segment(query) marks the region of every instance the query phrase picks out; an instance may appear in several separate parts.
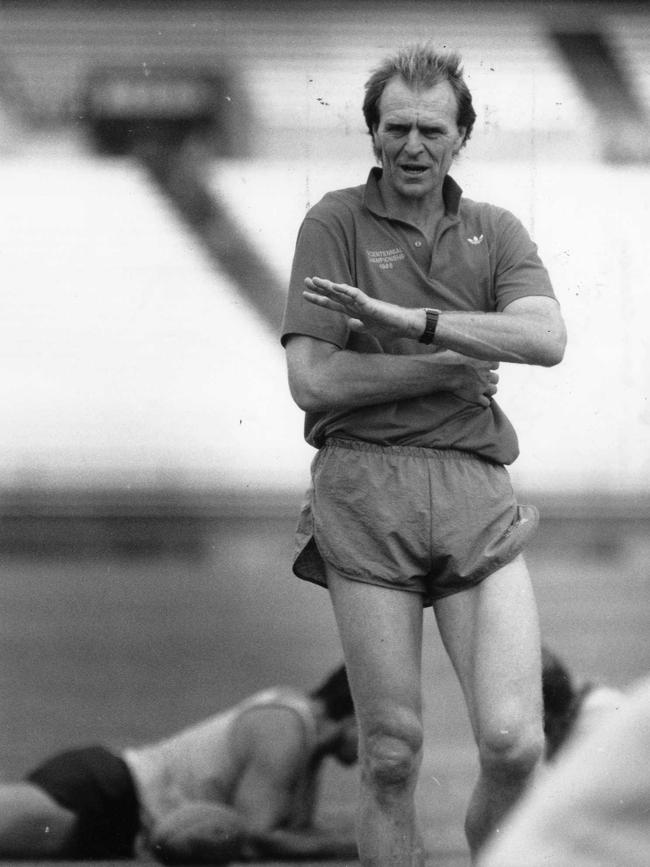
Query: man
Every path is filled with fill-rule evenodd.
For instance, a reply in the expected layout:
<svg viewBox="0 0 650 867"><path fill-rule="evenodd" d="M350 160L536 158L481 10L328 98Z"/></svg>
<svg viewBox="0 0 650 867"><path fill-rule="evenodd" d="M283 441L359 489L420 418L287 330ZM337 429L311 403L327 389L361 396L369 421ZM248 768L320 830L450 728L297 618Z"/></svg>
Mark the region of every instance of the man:
<svg viewBox="0 0 650 867"><path fill-rule="evenodd" d="M296 858L313 859L357 857L353 833L344 829L320 829L314 825L318 781L324 758L331 756L348 766L357 758L357 729L346 672L341 666L309 695L284 687L266 689L231 708L159 742L114 754L100 746L58 754L29 774L24 782L0 786L0 857L4 859L110 859L132 857L135 851L148 852L164 862L221 863L232 860Z"/></svg>
<svg viewBox="0 0 650 867"><path fill-rule="evenodd" d="M364 113L378 163L364 186L327 194L307 215L299 232L282 332L292 396L306 414L306 440L319 449L312 466L313 485L300 517L294 572L328 588L342 640L360 731L361 786L358 813L358 846L363 864L421 864L424 857L412 801L423 747L420 666L423 605L433 605L440 632L463 689L479 753L480 771L465 820L470 851L476 852L526 786L543 753L540 652L536 606L521 551L538 523L536 509L516 505L505 466L519 454L514 429L493 399L500 360L549 366L562 360L566 330L548 276L527 233L516 218L502 209L465 200L447 171L470 134L476 116L456 55L437 55L430 46L414 46L383 62L366 84Z"/></svg>
<svg viewBox="0 0 650 867"><path fill-rule="evenodd" d="M646 676L625 693L587 729L573 732L542 780L527 791L502 828L500 834L492 839L481 854L479 867L630 867L646 867L650 850L650 775L647 770L650 757L650 677Z"/></svg>

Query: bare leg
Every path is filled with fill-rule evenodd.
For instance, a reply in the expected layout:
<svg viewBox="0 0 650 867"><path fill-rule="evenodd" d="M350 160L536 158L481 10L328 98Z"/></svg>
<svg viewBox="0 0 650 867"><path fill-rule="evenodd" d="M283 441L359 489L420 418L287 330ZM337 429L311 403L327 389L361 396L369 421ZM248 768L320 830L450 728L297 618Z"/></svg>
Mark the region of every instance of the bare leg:
<svg viewBox="0 0 650 867"><path fill-rule="evenodd" d="M422 739L421 684L422 599L419 595L364 584L347 579L328 569L328 584L341 637L359 726L361 775L357 827L357 839L361 864L376 867L419 867L424 863L423 847L415 816L414 793L421 760Z"/></svg>
<svg viewBox="0 0 650 867"><path fill-rule="evenodd" d="M480 774L470 802L466 819L466 833L473 858L489 835L498 831L501 820L525 789L541 758L543 750L540 643L537 610L525 562L521 556L472 589L440 600L435 605L440 632L462 686L479 752Z"/></svg>
<svg viewBox="0 0 650 867"><path fill-rule="evenodd" d="M37 786L23 782L0 785L0 859L30 859L66 857L70 850L70 845L76 822L76 815L59 805Z"/></svg>

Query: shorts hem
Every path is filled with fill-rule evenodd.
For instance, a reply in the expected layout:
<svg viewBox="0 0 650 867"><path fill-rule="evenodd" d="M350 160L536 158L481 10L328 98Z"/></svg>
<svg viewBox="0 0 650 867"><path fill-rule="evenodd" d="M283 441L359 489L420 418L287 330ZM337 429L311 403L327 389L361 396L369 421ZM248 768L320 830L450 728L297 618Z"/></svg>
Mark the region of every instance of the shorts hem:
<svg viewBox="0 0 650 867"><path fill-rule="evenodd" d="M523 544L520 549L512 553L511 556L505 557L498 562L491 563L489 570L479 576L468 580L461 586L445 588L438 593L432 593L430 597L433 602L472 589L489 578L496 572L513 561L518 556L523 553L524 547Z"/></svg>
<svg viewBox="0 0 650 867"><path fill-rule="evenodd" d="M422 597L424 606L430 606L432 603L432 598L424 591L416 587L410 587L384 581L375 577L365 577L361 575L347 572L324 558L322 558L324 566L326 561L341 577L354 582L399 592L403 592ZM299 570L294 563L292 570L294 575L301 580L314 584L326 590L329 588L325 577L321 578L311 573Z"/></svg>

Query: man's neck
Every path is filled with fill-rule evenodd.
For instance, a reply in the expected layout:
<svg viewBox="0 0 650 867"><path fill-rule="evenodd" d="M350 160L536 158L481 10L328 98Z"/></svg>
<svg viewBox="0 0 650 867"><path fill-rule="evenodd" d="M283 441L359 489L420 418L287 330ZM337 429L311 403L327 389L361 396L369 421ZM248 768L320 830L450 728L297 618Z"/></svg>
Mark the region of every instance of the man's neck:
<svg viewBox="0 0 650 867"><path fill-rule="evenodd" d="M387 212L393 217L416 226L427 236L433 236L436 228L445 213L445 205L441 189L422 199L410 199L396 196L392 190L384 186L380 181L379 185Z"/></svg>

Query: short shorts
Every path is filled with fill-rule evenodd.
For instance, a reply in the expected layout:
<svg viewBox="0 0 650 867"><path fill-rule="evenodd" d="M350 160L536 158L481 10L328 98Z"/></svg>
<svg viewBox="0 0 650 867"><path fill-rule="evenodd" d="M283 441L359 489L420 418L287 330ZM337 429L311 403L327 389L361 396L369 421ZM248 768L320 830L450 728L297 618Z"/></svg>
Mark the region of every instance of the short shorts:
<svg viewBox="0 0 650 867"><path fill-rule="evenodd" d="M299 577L326 587L325 562L348 579L421 594L425 605L431 605L434 600L468 589L516 557L538 528L539 516L535 507L517 505L506 468L467 452L407 446L383 446L359 441L331 439L317 453L312 464L312 484L301 513L297 531L293 572Z"/></svg>
<svg viewBox="0 0 650 867"><path fill-rule="evenodd" d="M135 839L140 827L139 806L135 785L128 767L122 759L100 746L91 746L63 752L46 761L26 776L26 780L43 790L59 804L76 814L78 818L73 850L71 857L77 859L116 859L133 857Z"/></svg>

